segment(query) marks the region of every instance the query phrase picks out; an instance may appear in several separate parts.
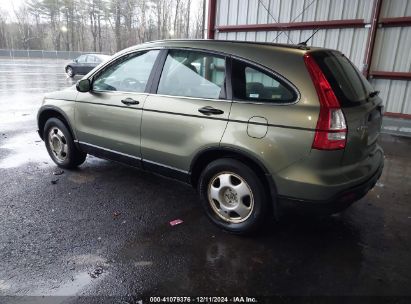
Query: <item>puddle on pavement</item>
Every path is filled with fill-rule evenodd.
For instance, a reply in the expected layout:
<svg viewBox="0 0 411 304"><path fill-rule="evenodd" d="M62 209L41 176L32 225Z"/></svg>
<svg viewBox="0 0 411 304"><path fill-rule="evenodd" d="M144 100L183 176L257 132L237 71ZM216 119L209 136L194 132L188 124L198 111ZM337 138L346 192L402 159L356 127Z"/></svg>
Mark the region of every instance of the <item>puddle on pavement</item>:
<svg viewBox="0 0 411 304"><path fill-rule="evenodd" d="M4 149L7 150L5 159L0 160L0 168L6 169L20 167L26 164L31 163L35 163L42 167L46 167L48 163L52 162L49 156L43 143L36 132L31 132L27 133L23 133L16 136L4 139L4 142L0 145L0 149Z"/></svg>
<svg viewBox="0 0 411 304"><path fill-rule="evenodd" d="M36 296L56 296L63 297L61 296L69 297L78 295L85 287L89 285L96 280L91 277L88 272L83 272L75 275L70 279L55 287L47 288L42 288L30 294ZM62 303L67 299L62 298ZM100 278L104 275L103 273Z"/></svg>
<svg viewBox="0 0 411 304"><path fill-rule="evenodd" d="M107 275L107 270L108 264L106 259L97 255L93 254L86 254L82 255L78 255L71 258L69 260L73 265L80 266L84 269L85 266L89 271L83 272L78 273L62 283L50 288L38 290L35 294L51 296L75 296L87 286L94 282L98 282L102 278Z"/></svg>
<svg viewBox="0 0 411 304"><path fill-rule="evenodd" d="M59 296L73 296L77 294L86 286L90 284L93 280L93 278L87 273L80 273L76 275L72 278L72 279L60 285L58 288L47 291L43 292L45 293L40 293L43 295L48 294L46 295Z"/></svg>
<svg viewBox="0 0 411 304"><path fill-rule="evenodd" d="M64 259L68 264L73 265L71 270L78 268L77 272L71 271L62 276L59 280L54 279L52 280L30 282L26 287L21 281L17 286L14 282L9 282L4 280L0 280L0 294L6 295L49 296L62 297L61 302L59 298L54 298L57 302L55 303L61 303L68 299L63 297L75 297L91 284L95 284L101 281L101 279L108 275L107 268L108 270L109 265L106 259L100 256L93 254L83 254ZM13 289L19 285L20 285L18 290Z"/></svg>
<svg viewBox="0 0 411 304"><path fill-rule="evenodd" d="M69 278L61 283L52 285L52 284L47 285L48 284L44 284L43 287L37 289L33 291L24 292L24 295L29 296L61 296L70 297L78 295L84 288L91 284L95 281L100 280L107 273L103 273L97 278L92 278L88 272L82 272L74 275ZM11 296L16 295L11 289L11 284L3 280L0 280L0 292L4 295L9 295ZM66 300L62 298L62 303ZM55 303L61 303L59 302L52 302ZM54 299L57 301L58 299Z"/></svg>

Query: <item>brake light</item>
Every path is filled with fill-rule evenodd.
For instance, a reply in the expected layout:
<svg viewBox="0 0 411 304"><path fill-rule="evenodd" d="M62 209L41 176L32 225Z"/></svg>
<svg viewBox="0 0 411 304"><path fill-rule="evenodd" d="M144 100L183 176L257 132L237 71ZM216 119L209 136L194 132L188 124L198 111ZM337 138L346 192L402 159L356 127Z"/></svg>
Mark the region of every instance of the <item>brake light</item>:
<svg viewBox="0 0 411 304"><path fill-rule="evenodd" d="M304 60L313 82L316 89L320 104L320 111L318 119L312 148L322 150L336 150L345 148L347 131L346 121L338 100L333 91L331 86L322 71L313 58L308 54L304 54Z"/></svg>

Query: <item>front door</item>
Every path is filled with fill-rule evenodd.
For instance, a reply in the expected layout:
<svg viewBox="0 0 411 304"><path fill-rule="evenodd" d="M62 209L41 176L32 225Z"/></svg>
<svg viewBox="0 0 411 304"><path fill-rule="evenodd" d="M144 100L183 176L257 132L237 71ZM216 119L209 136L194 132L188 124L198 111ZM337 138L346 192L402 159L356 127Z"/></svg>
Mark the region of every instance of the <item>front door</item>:
<svg viewBox="0 0 411 304"><path fill-rule="evenodd" d="M231 101L226 98L225 87L225 57L209 53L182 49L180 50L169 50L164 65L162 73L160 77L156 94L151 94L147 97L144 107L142 123L142 157L146 167L152 166L162 169L186 173L189 169L192 159L200 150L212 147L218 147L226 126L230 111Z"/></svg>
<svg viewBox="0 0 411 304"><path fill-rule="evenodd" d="M95 67L98 65L96 58L94 55L87 55L85 66L84 74L85 72L86 74L90 71Z"/></svg>
<svg viewBox="0 0 411 304"><path fill-rule="evenodd" d="M82 55L77 58L77 59L75 67L76 66L75 72L78 74L84 75L86 70L86 63L87 55Z"/></svg>
<svg viewBox="0 0 411 304"><path fill-rule="evenodd" d="M106 153L108 157L118 156L121 160L126 161L130 158L137 159L141 158L140 143L140 136L142 109L147 96L146 89L149 77L152 70L159 51L153 50L128 54L115 61L94 76L92 83L92 91L85 93L78 93L75 110L76 129L77 137L82 147L87 151L91 149Z"/></svg>

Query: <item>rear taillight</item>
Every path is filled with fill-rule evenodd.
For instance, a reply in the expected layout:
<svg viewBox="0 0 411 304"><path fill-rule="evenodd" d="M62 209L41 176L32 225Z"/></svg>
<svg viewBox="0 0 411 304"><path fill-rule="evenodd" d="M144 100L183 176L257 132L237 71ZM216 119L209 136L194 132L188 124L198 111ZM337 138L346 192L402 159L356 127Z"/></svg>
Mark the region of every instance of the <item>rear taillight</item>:
<svg viewBox="0 0 411 304"><path fill-rule="evenodd" d="M330 150L345 149L347 130L345 118L340 106L340 104L324 74L313 58L308 54L304 54L304 60L307 68L311 76L314 85L316 89L320 104L320 111L318 119L312 148L323 150Z"/></svg>

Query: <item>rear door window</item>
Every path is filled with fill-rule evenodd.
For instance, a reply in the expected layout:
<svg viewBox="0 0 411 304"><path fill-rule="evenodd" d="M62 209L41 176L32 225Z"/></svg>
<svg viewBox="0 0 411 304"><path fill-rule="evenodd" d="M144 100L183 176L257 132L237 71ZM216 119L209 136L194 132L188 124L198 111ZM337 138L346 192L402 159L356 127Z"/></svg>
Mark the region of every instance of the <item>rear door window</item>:
<svg viewBox="0 0 411 304"><path fill-rule="evenodd" d="M234 99L258 102L279 103L287 103L295 101L297 97L296 93L282 80L278 77L260 68L244 62L234 59L232 62L232 79L233 95Z"/></svg>
<svg viewBox="0 0 411 304"><path fill-rule="evenodd" d="M367 80L357 68L353 65L349 59L339 52L333 51L321 51L319 52L313 52L312 54L318 64L332 87L334 92L339 100L342 104L342 106L353 106L361 104L368 100L369 93L374 90Z"/></svg>

